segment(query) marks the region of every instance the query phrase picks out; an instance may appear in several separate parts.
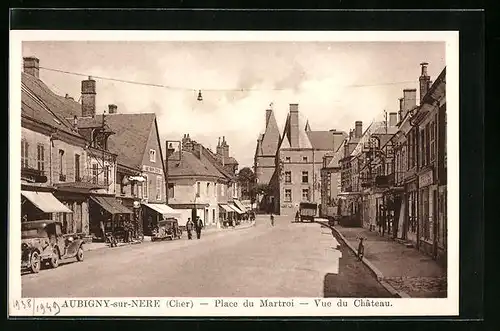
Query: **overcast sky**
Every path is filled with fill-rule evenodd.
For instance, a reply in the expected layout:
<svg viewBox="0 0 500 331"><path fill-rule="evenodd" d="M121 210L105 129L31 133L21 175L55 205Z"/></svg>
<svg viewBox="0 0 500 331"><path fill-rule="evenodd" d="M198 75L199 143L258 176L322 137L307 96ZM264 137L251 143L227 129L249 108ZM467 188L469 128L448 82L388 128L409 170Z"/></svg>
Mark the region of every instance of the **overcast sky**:
<svg viewBox="0 0 500 331"><path fill-rule="evenodd" d="M356 120L362 120L365 128L374 119L382 119L384 109L389 112L398 110L403 88L417 88L420 71L419 62L429 62L429 74L433 81L445 66L445 42L424 43L416 42L298 42L80 42L23 42L23 56L37 56L43 67L97 76L169 86L173 88L145 86L97 79L97 113L102 113L110 103L116 104L120 113L154 112L157 116L162 144L165 139L180 140L185 133L215 151L218 136L225 136L230 146L230 154L239 161L241 167L252 166L257 136L264 131L265 110L272 101L279 126L283 127L290 103L298 103L301 114L309 120L312 130L338 129L348 132ZM40 69L40 78L59 95L68 94L78 100L80 96L80 82L84 77ZM197 101L198 90L202 90L203 102ZM255 91L240 91L248 88Z"/></svg>

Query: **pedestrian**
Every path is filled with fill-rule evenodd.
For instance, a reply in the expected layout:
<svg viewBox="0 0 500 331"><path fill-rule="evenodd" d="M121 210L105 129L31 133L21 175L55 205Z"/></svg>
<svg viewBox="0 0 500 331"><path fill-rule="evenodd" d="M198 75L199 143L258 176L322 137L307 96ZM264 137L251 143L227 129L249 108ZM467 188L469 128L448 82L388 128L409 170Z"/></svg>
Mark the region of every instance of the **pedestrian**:
<svg viewBox="0 0 500 331"><path fill-rule="evenodd" d="M200 239L201 237L201 231L203 226L203 222L199 216L198 215L197 220L195 225L196 229L197 239Z"/></svg>
<svg viewBox="0 0 500 331"><path fill-rule="evenodd" d="M297 211L295 215L295 222L299 222L299 211Z"/></svg>
<svg viewBox="0 0 500 331"><path fill-rule="evenodd" d="M194 224L190 217L188 220L186 224L186 228L188 236L188 240L191 240L192 238L192 233L194 226Z"/></svg>
<svg viewBox="0 0 500 331"><path fill-rule="evenodd" d="M274 215L271 213L270 217L271 225L274 226Z"/></svg>
<svg viewBox="0 0 500 331"><path fill-rule="evenodd" d="M106 239L106 235L105 231L104 220L101 219L100 222L100 229L102 233L102 239L105 243Z"/></svg>

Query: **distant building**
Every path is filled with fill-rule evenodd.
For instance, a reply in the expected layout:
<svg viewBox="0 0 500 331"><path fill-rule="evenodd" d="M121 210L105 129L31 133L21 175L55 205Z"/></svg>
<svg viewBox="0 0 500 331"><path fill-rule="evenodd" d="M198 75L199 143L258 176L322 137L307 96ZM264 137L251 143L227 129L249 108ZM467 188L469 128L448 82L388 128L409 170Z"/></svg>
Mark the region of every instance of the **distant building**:
<svg viewBox="0 0 500 331"><path fill-rule="evenodd" d="M321 181L322 185L321 194L321 205L320 216L327 218L332 218L340 215L339 206L339 199L338 195L341 191L341 169L339 161L343 156L343 151L347 140L344 140L343 142L335 152L328 152L323 158L323 166L321 170Z"/></svg>
<svg viewBox="0 0 500 331"><path fill-rule="evenodd" d="M302 201L313 202L321 205L321 169L323 165L323 156L327 153L336 151L346 136L344 132L334 130L326 131L312 131L308 122L304 123L299 115L298 104L290 104L290 110L286 120L283 135L280 134L272 109L266 110L266 124L265 133L259 136L256 147L254 167L257 179L257 184L268 184L270 189L260 202L260 209L283 215L294 215Z"/></svg>

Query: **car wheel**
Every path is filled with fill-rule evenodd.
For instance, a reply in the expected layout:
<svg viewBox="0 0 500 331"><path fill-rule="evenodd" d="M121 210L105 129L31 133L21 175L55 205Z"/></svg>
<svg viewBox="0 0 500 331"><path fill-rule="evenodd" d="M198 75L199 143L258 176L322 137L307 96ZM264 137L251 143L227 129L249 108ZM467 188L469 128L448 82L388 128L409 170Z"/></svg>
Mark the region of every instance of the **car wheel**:
<svg viewBox="0 0 500 331"><path fill-rule="evenodd" d="M37 273L40 271L41 267L41 261L39 253L35 251L35 252L32 253L31 258L31 263L30 268L33 273Z"/></svg>
<svg viewBox="0 0 500 331"><path fill-rule="evenodd" d="M76 255L77 261L81 262L82 260L83 262L84 256L83 248L81 245L78 250Z"/></svg>
<svg viewBox="0 0 500 331"><path fill-rule="evenodd" d="M49 261L50 266L53 268L57 268L59 264L59 253L57 249L54 249L53 252L52 256Z"/></svg>

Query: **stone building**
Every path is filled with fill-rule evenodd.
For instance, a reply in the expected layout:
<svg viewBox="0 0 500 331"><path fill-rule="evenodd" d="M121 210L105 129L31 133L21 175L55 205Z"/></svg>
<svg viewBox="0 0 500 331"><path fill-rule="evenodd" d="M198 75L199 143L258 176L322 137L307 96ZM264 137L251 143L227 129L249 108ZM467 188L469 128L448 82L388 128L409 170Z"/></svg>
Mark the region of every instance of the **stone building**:
<svg viewBox="0 0 500 331"><path fill-rule="evenodd" d="M298 211L300 202L313 202L321 205L321 169L323 165L323 158L326 153L336 151L347 135L343 132L334 130L326 131L311 131L309 124L305 125L303 120L299 114L298 104L290 104L289 113L286 120L283 133L276 156L276 168L271 180L274 202L274 213L293 216Z"/></svg>

